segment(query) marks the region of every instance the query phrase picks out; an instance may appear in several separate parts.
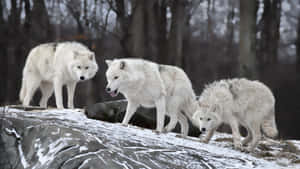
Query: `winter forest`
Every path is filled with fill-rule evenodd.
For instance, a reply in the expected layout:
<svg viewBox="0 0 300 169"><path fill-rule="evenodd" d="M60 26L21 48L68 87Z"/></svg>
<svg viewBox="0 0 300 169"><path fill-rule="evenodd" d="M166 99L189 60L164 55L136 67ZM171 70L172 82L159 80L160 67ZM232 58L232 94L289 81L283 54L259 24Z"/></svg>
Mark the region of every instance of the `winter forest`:
<svg viewBox="0 0 300 169"><path fill-rule="evenodd" d="M48 42L79 41L86 45L96 53L96 59L99 65L99 71L94 79L78 84L75 95L75 107L82 107L99 102L114 100L104 90L106 85L105 72L107 68L104 60L108 59L128 57L138 57L164 64L176 65L184 69L191 80L196 94L200 95L204 85L223 78L244 77L261 80L272 89L276 98L276 116L277 124L282 138L300 138L299 132L300 86L300 0L160 0L7 0L0 0L0 73L1 77L0 90L0 105L18 104L18 93L20 89L23 69L27 55L32 48L39 44ZM35 104L38 104L39 92L35 98ZM54 97L52 97L50 105L54 105Z"/></svg>

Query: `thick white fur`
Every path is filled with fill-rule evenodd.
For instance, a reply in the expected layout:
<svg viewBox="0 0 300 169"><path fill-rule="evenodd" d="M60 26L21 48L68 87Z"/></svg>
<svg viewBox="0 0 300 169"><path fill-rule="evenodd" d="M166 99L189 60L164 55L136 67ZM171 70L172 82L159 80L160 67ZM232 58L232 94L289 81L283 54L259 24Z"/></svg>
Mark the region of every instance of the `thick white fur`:
<svg viewBox="0 0 300 169"><path fill-rule="evenodd" d="M157 111L157 126L156 130L159 132L163 132L165 114L170 117L170 123L166 126L165 131L170 131L175 128L178 121L181 126L181 131L183 135L188 135L188 121L186 117L182 112L184 112L191 119L198 106L191 83L189 79L183 70L175 66L161 65L148 61L140 59L117 59L115 60L106 60L106 62L109 66L106 75L108 83L107 88L110 88L112 92L116 93L121 92L128 101L128 104L125 117L122 122L123 124L127 125L133 115L139 106L150 107L156 107ZM116 80L115 77L119 77Z"/></svg>
<svg viewBox="0 0 300 169"><path fill-rule="evenodd" d="M40 87L42 93L42 97L40 101L40 107L47 107L47 101L54 91L55 92L56 104L58 108L63 108L62 93L62 89L63 85L67 85L68 93L68 108L74 108L73 100L76 84L80 81L88 80L95 76L98 69L98 66L95 59L95 54L82 44L75 42L66 42L62 43L52 43L42 44L32 49L29 54L24 68L23 73L22 85L20 93L20 100L25 106L29 105L32 98L36 90ZM81 76L85 79L80 79Z"/></svg>
<svg viewBox="0 0 300 169"><path fill-rule="evenodd" d="M248 144L247 151L253 151L261 137L261 129L268 137L275 137L278 132L276 127L274 110L275 103L275 99L270 89L262 83L258 81L252 81L245 79L234 79L230 80L222 80L208 85L204 90L199 99L200 107L193 116L194 121L198 122L198 127L202 132L205 128L207 132L204 142L208 142L219 125L223 123L229 124L232 130L234 144L235 148L242 148L242 145ZM248 136L241 143L241 138L239 130L239 125L244 126L248 132Z"/></svg>

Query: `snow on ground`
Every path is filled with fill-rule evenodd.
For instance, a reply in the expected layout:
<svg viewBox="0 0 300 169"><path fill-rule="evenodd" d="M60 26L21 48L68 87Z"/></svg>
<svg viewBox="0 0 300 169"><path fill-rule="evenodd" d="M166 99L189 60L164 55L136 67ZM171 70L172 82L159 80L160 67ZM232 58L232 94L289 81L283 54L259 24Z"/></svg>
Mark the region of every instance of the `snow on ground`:
<svg viewBox="0 0 300 169"><path fill-rule="evenodd" d="M214 135L212 141L208 144L199 142L199 138L192 137L182 138L177 133L168 133L158 134L152 130L131 126L124 126L118 123L109 123L91 119L88 119L80 109L72 110L67 109L61 110L54 109L46 110L26 111L8 108L5 116L13 117L22 116L25 118L33 118L38 115L39 119L53 123L58 123L61 125L72 126L72 130L84 129L86 132L86 140L87 142L95 138L99 143L104 144L112 151L121 152L125 149L130 150L134 149L135 154L142 157L148 154L157 154L159 160L169 160L170 156L179 157L183 160L174 159L168 162L179 165L183 163L189 168L197 168L197 166L207 163L207 168L213 167L220 168L240 168L238 169L255 168L273 169L282 168L300 168L300 158L299 154L300 146L300 141L293 140L287 141L282 141L267 139L263 140L254 153L251 154L238 151L233 149L231 135L219 133ZM59 141L49 144L52 150L46 156L42 154L43 150L39 148L38 155L40 163L44 163L54 158L54 154L62 147L66 140L63 142ZM120 147L121 143L129 141L136 144L136 146L129 145L124 147ZM128 158L138 164L142 163L137 159L130 158L123 154L124 158ZM190 159L194 154L202 158L199 161ZM87 149L85 146L79 147L83 151ZM287 151L288 148L293 149L294 153ZM65 137L70 137L71 135L65 133ZM156 163L155 158L152 163ZM39 146L38 141L36 146ZM53 131L54 133L60 131ZM122 163L121 165L126 165Z"/></svg>

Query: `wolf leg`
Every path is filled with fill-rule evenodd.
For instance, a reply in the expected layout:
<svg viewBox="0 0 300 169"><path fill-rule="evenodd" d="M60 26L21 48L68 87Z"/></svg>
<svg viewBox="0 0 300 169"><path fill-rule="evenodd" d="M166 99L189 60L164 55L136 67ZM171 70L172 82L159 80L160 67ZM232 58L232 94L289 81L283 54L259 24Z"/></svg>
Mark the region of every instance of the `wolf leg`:
<svg viewBox="0 0 300 169"><path fill-rule="evenodd" d="M122 122L123 125L127 125L129 122L132 116L136 111L138 107L138 104L132 102L128 100L128 104L126 110L125 116Z"/></svg>
<svg viewBox="0 0 300 169"><path fill-rule="evenodd" d="M74 107L74 95L76 86L76 82L71 82L73 83L69 83L67 84L68 96L68 108L69 108L73 109Z"/></svg>
<svg viewBox="0 0 300 169"><path fill-rule="evenodd" d="M166 113L166 104L165 97L162 97L155 102L157 113L157 125L156 129L158 132L162 132L164 126L164 122Z"/></svg>
<svg viewBox="0 0 300 169"><path fill-rule="evenodd" d="M170 121L165 128L166 132L170 132L171 131L175 128L178 121L177 113L176 115L175 113L170 116Z"/></svg>
<svg viewBox="0 0 300 169"><path fill-rule="evenodd" d="M242 145L247 145L252 139L252 131L248 128L250 127L246 127L247 131L247 135L245 139L242 141Z"/></svg>
<svg viewBox="0 0 300 169"><path fill-rule="evenodd" d="M53 92L53 85L50 83L42 82L40 86L41 91L42 93L42 97L39 104L40 106L41 107L45 107L46 109L48 100L49 99Z"/></svg>
<svg viewBox="0 0 300 169"><path fill-rule="evenodd" d="M250 129L251 129L253 134L252 136L253 138L249 145L248 144L247 151L252 152L254 150L258 143L261 138L261 133L260 126L261 125L257 124L257 122L252 122L251 127L250 125Z"/></svg>
<svg viewBox="0 0 300 169"><path fill-rule="evenodd" d="M214 129L212 129L209 131L208 132L205 137L203 141L204 143L208 143L212 137L216 129L215 127Z"/></svg>
<svg viewBox="0 0 300 169"><path fill-rule="evenodd" d="M183 136L187 136L188 134L189 128L189 124L187 118L184 114L180 113L178 113L178 120L180 124L181 129L181 133Z"/></svg>
<svg viewBox="0 0 300 169"><path fill-rule="evenodd" d="M41 82L40 78L37 77L33 74L29 75L27 75L27 78L25 82L26 82L26 93L24 99L23 105L26 106L28 106L29 105L32 98L35 92L38 88L39 87Z"/></svg>
<svg viewBox="0 0 300 169"><path fill-rule="evenodd" d="M54 89L55 93L56 105L58 109L62 109L64 108L63 106L62 91L63 86L62 81L60 78L55 78L54 81Z"/></svg>
<svg viewBox="0 0 300 169"><path fill-rule="evenodd" d="M238 119L232 119L230 123L230 128L231 126L232 131L234 146L237 149L241 149L242 147L241 140L241 136L239 130L239 124L237 120Z"/></svg>

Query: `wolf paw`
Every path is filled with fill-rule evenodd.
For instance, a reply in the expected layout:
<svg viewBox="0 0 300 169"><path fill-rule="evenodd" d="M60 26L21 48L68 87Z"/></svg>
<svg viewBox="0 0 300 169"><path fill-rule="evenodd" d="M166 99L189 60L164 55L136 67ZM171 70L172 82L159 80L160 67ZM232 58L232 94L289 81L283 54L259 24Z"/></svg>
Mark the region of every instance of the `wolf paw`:
<svg viewBox="0 0 300 169"><path fill-rule="evenodd" d="M166 132L155 130L152 131L156 134L159 134L164 133Z"/></svg>
<svg viewBox="0 0 300 169"><path fill-rule="evenodd" d="M235 143L234 146L234 148L238 150L243 151L243 147L241 143Z"/></svg>
<svg viewBox="0 0 300 169"><path fill-rule="evenodd" d="M167 128L163 128L161 132L162 133L167 133L168 132Z"/></svg>
<svg viewBox="0 0 300 169"><path fill-rule="evenodd" d="M125 127L130 127L128 126L130 125L126 124L121 123L122 126Z"/></svg>
<svg viewBox="0 0 300 169"><path fill-rule="evenodd" d="M248 146L244 148L243 151L244 152L249 153L253 152L253 148L249 146Z"/></svg>
<svg viewBox="0 0 300 169"><path fill-rule="evenodd" d="M206 144L210 141L209 140L205 139L200 139L199 142L203 143L207 143Z"/></svg>

